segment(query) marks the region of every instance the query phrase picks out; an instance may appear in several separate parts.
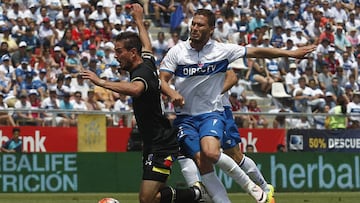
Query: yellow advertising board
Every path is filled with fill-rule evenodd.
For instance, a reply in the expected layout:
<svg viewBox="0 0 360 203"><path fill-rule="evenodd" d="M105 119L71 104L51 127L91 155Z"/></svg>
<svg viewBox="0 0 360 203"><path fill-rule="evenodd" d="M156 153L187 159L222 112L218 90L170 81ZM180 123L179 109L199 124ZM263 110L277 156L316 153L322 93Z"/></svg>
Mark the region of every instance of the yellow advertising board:
<svg viewBox="0 0 360 203"><path fill-rule="evenodd" d="M106 152L106 120L105 115L88 115L84 114L78 116L78 152Z"/></svg>

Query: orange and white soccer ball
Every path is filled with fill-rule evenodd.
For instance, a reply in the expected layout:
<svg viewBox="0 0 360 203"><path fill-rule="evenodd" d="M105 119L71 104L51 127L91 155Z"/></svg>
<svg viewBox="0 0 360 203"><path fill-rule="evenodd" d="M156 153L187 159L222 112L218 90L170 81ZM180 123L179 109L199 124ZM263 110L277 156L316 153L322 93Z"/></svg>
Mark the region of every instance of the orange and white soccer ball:
<svg viewBox="0 0 360 203"><path fill-rule="evenodd" d="M98 203L119 203L119 201L113 198L105 198L101 199Z"/></svg>

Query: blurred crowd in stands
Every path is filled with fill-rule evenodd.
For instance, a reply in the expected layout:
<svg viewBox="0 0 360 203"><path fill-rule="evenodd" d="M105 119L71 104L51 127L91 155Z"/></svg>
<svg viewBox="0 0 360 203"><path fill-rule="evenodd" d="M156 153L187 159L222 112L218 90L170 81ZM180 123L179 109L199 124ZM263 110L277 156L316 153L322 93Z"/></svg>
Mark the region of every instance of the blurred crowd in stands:
<svg viewBox="0 0 360 203"><path fill-rule="evenodd" d="M158 66L168 50L180 41L187 40L192 17L197 10L202 8L212 10L217 16L213 39L223 43L233 43L249 47L275 47L290 50L310 44L317 44L317 50L301 60L292 58L260 59L254 58L237 61L229 65L239 74L239 84L231 89L230 101L234 112L262 112L255 99L247 99L245 92L249 88L260 92L271 99L276 109L271 112L327 113L337 106L346 106L346 113L360 113L359 75L358 70L360 59L360 0L164 0L143 0L139 2L144 6L146 20L144 22L153 45L154 54ZM45 109L66 109L62 114L21 112L9 113L0 113L0 125L51 125L54 121L59 126L75 126L77 121L77 115L71 113L70 109L79 110L122 111L131 109L131 98L94 85L83 79L78 73L85 69L90 69L103 79L121 82L129 79L128 72L122 71L115 57L114 37L125 31L138 32L130 14L131 8L131 1L117 0L1 0L0 12L0 109L8 108ZM291 121L283 116L278 116L271 122L264 116L260 115L242 115L235 118L240 127L284 128L288 125L300 128L311 128L326 129L326 116L302 116ZM107 115L108 126L122 126L125 119L117 115ZM360 116L352 116L347 118L346 127L359 128ZM281 84L285 95L277 97L272 94L275 84ZM171 112L173 107L168 97L163 97L165 111ZM170 113L170 119L175 116Z"/></svg>

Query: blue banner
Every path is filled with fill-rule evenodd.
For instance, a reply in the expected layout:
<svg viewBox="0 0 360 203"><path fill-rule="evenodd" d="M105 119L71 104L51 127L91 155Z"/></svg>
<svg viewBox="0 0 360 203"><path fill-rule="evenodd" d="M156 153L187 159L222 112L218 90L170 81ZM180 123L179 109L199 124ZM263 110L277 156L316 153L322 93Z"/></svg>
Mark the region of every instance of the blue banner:
<svg viewBox="0 0 360 203"><path fill-rule="evenodd" d="M360 129L334 130L310 130L292 129L287 131L287 142L289 151L299 151L322 152L360 152Z"/></svg>

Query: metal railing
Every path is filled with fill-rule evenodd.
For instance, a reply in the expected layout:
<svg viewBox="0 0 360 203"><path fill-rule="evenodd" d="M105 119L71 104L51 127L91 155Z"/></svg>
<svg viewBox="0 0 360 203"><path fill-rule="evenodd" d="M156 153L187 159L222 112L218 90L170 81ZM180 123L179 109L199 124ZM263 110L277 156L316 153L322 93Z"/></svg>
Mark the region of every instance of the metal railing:
<svg viewBox="0 0 360 203"><path fill-rule="evenodd" d="M52 126L56 126L56 118L57 114L69 113L79 115L83 114L92 115L111 115L126 116L126 127L131 127L133 116L133 110L127 111L112 111L90 110L92 111L86 110L75 110L53 109L19 109L9 108L7 109L0 109L0 113L8 113L12 114L17 112L28 113L37 113L41 114L45 112L48 113L52 113L53 118L52 121ZM345 116L343 115L337 115L325 113L310 113L288 112L276 112L278 113L270 112L233 112L233 116L250 115L260 115L270 119L271 121L275 117L280 115L290 119L294 119L302 117L327 116L331 115L332 116ZM346 114L347 117L351 116L355 117L360 116L360 114L354 113ZM167 113L174 113L169 111Z"/></svg>

